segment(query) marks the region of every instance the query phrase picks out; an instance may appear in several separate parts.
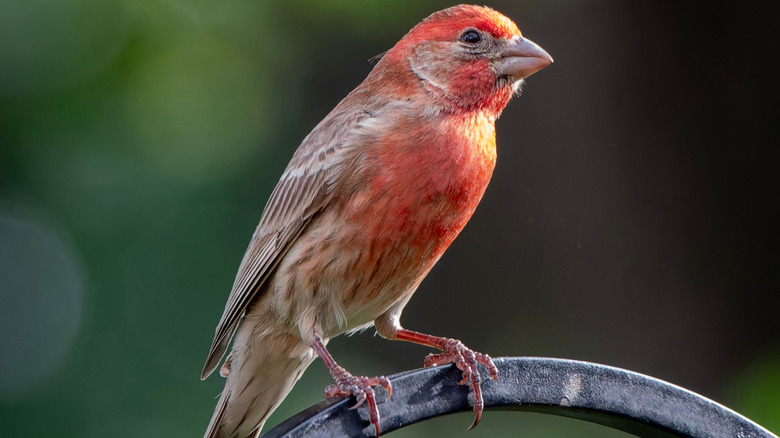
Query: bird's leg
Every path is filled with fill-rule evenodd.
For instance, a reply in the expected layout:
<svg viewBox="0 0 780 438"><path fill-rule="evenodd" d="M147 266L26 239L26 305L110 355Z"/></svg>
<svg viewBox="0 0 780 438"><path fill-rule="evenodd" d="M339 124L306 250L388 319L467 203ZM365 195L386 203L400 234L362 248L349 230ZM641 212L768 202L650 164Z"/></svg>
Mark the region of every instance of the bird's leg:
<svg viewBox="0 0 780 438"><path fill-rule="evenodd" d="M443 352L436 354L429 354L425 359L424 366L429 367L449 363L453 363L462 371L463 379L458 383L462 385L469 382L474 392L474 409L476 417L469 429L475 428L481 419L484 403L481 388L481 378L477 364L482 364L486 366L493 380L498 379L498 370L490 356L472 350L467 347L459 340L428 335L398 327L394 331L394 336L390 338L412 342L441 350Z"/></svg>
<svg viewBox="0 0 780 438"><path fill-rule="evenodd" d="M370 421L374 426L376 430L376 436L380 437L380 425L379 427L380 416L376 401L375 392L372 386L381 386L388 391L388 397L392 397L392 387L390 381L384 376L375 377L355 376L336 363L319 337L315 337L311 346L322 360L329 370L331 375L334 379L335 383L325 388L325 398L355 396L357 401L355 405L349 409L356 409L364 403L368 403Z"/></svg>

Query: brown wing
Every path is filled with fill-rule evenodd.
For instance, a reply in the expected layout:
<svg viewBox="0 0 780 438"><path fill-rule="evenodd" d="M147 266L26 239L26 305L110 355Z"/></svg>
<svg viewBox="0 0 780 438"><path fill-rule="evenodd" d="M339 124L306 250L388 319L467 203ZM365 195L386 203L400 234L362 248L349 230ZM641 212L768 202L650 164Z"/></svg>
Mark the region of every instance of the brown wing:
<svg viewBox="0 0 780 438"><path fill-rule="evenodd" d="M294 155L267 203L260 221L242 261L221 319L216 329L215 336L202 373L202 380L209 376L218 365L225 353L247 308L286 252L302 232L315 214L327 205L331 197L332 187L338 183L339 176L352 174L350 170L360 152L359 145L352 141L362 122L372 117L366 110L340 111L338 107L316 127L305 139Z"/></svg>

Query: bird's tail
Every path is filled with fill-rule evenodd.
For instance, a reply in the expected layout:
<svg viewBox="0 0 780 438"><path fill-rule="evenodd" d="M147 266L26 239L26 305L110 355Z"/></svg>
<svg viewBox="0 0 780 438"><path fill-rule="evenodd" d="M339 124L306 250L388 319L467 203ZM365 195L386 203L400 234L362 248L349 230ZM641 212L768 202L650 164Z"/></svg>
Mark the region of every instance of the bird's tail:
<svg viewBox="0 0 780 438"><path fill-rule="evenodd" d="M220 373L223 377L227 377L226 383L206 432L203 438L244 438L257 436L265 421L283 400L312 361L315 356L311 348L301 342L300 337L251 338L245 337L239 332L233 349Z"/></svg>
<svg viewBox="0 0 780 438"><path fill-rule="evenodd" d="M229 397L227 389L220 395L219 401L216 407L205 434L203 438L219 438L219 432L221 428Z"/></svg>

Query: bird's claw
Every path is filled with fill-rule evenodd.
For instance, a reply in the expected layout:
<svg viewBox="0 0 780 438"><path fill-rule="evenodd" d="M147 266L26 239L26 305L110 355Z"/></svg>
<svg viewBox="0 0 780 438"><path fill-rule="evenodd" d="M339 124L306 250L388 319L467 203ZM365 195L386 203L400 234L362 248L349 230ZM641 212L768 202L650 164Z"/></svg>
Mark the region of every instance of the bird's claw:
<svg viewBox="0 0 780 438"><path fill-rule="evenodd" d="M424 366L429 367L441 365L449 363L454 363L462 372L463 379L458 384L463 385L470 381L474 394L474 405L475 419L469 430L477 426L481 418L484 407L484 401L481 388L481 376L478 369L478 364L482 364L486 366L492 379L497 381L498 375L498 370L491 357L485 354L474 351L465 346L462 342L455 339L447 339L446 343L441 353L433 354L429 354L425 359Z"/></svg>
<svg viewBox="0 0 780 438"><path fill-rule="evenodd" d="M376 436L380 437L380 425L379 427L380 416L376 400L376 395L373 386L380 386L386 389L388 393L388 397L392 397L392 386L389 380L384 376L375 377L355 376L350 373L340 366L333 373L335 383L330 385L325 388L324 396L327 398L336 397L345 397L354 396L356 399L356 404L348 409L352 410L356 409L367 402L368 406L370 422L376 428Z"/></svg>

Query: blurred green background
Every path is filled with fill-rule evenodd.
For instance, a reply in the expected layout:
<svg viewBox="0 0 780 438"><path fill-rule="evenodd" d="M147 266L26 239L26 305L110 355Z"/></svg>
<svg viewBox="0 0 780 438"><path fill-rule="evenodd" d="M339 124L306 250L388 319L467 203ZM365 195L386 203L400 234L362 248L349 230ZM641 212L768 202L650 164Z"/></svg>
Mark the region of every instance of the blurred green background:
<svg viewBox="0 0 780 438"><path fill-rule="evenodd" d="M237 268L265 202L294 149L314 125L370 71L368 59L392 46L407 30L431 12L452 5L441 1L340 1L70 0L0 1L0 437L201 437L223 384L218 376L201 383L199 374ZM529 79L522 97L512 102L498 123L499 162L493 181L475 217L421 287L403 315L406 327L462 339L466 344L496 356L537 355L589 360L650 374L704 394L780 433L780 326L777 322L778 267L776 125L778 89L776 16L763 4L601 1L487 1L516 21L525 34L555 56L555 64ZM407 437L438 436L600 437L625 435L573 420L530 414L487 412L479 428L469 433L470 413L423 423L392 435ZM382 340L368 332L331 342L333 356L354 373L389 374L421 366L427 348ZM268 424L268 428L318 400L330 376L316 361Z"/></svg>

